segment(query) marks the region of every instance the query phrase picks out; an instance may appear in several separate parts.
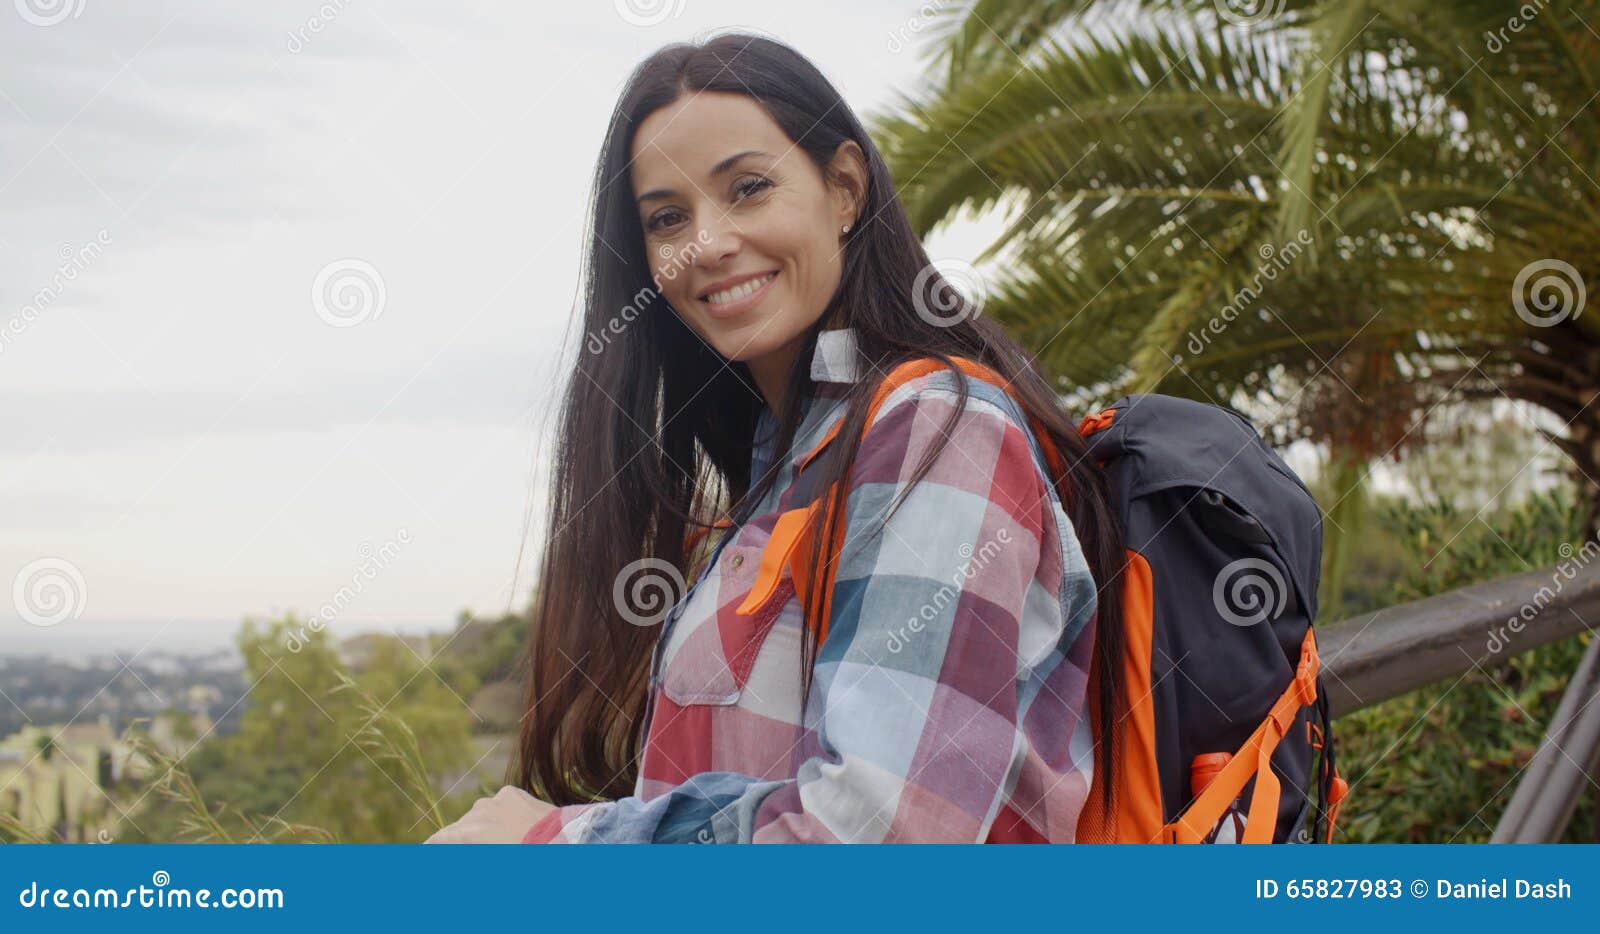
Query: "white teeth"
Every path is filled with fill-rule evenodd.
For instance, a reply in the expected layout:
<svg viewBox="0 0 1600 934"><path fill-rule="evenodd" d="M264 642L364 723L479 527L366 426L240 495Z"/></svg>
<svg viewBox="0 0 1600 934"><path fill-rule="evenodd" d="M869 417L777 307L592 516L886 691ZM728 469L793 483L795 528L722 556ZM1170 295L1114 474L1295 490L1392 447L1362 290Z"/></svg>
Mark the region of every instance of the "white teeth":
<svg viewBox="0 0 1600 934"><path fill-rule="evenodd" d="M715 305L726 304L748 296L758 290L776 276L775 272L756 279L750 280L732 288L711 294L705 299L709 303Z"/></svg>

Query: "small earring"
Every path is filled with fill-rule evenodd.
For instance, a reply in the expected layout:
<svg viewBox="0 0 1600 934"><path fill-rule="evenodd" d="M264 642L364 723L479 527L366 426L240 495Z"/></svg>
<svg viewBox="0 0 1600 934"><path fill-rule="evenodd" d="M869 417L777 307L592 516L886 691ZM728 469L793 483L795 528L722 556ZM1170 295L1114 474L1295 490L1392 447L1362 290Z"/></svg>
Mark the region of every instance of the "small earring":
<svg viewBox="0 0 1600 934"><path fill-rule="evenodd" d="M844 224L841 228L841 233L846 234L850 231L850 224Z"/></svg>

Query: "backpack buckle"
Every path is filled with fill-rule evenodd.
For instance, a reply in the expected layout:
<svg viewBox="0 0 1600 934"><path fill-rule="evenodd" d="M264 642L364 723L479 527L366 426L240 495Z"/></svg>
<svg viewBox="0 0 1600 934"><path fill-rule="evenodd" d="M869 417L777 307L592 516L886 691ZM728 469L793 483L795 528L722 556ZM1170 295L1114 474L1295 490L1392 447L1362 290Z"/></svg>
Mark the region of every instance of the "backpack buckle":
<svg viewBox="0 0 1600 934"><path fill-rule="evenodd" d="M1319 660L1310 631L1303 643L1294 679L1294 684L1298 690L1298 695L1302 706L1312 705L1317 699L1317 680L1319 669Z"/></svg>
<svg viewBox="0 0 1600 934"><path fill-rule="evenodd" d="M1079 424L1079 435L1087 436L1110 427L1116 415L1116 411L1114 407L1084 417Z"/></svg>

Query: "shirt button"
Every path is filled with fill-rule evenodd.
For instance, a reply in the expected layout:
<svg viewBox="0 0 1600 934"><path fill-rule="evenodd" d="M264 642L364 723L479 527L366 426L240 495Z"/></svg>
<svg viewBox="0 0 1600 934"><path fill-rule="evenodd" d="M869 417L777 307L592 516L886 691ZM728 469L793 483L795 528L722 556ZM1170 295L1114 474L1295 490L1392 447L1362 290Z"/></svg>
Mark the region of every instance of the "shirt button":
<svg viewBox="0 0 1600 934"><path fill-rule="evenodd" d="M744 557L742 554L737 554L732 557L731 563L731 567L736 570L741 567Z"/></svg>

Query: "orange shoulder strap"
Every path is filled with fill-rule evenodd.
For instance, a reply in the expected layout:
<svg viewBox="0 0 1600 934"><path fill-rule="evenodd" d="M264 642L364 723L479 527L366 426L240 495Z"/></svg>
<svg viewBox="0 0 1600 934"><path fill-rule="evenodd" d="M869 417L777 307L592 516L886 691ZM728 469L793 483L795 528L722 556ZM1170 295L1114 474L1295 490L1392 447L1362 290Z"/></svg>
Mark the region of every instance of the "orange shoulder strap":
<svg viewBox="0 0 1600 934"><path fill-rule="evenodd" d="M843 545L845 523L832 507L834 488L822 490L811 503L783 513L769 538L755 582L736 612L743 614L756 612L775 591L787 565L805 611L807 626L817 633L818 643L826 639L837 558ZM879 410L891 394L905 383L936 370L947 369L941 360L922 357L896 365L878 385L869 404L864 422L863 437L869 431ZM815 513L819 508L826 511L821 525L828 540L822 574L812 581L808 563L796 557L810 554L811 538L816 528ZM966 374L999 386L1016 397L1011 384L989 366L959 356L954 360ZM1031 427L1040 442L1055 477L1062 475L1065 464L1042 424L1030 417ZM841 417L799 462L803 470L835 439L843 422Z"/></svg>
<svg viewBox="0 0 1600 934"><path fill-rule="evenodd" d="M1077 825L1076 840L1083 843L1150 843L1160 838L1165 821L1156 743L1155 706L1152 688L1154 585L1152 568L1142 555L1129 548L1122 576L1124 641L1118 681L1122 705L1113 738L1098 735L1101 712L1099 689L1102 674L1098 652L1091 664L1087 689L1087 713L1095 727L1095 745L1110 742L1117 787L1108 787L1105 769L1094 769L1090 791Z"/></svg>
<svg viewBox="0 0 1600 934"><path fill-rule="evenodd" d="M899 364L886 375L876 390L868 408L864 431L870 428L878 410L893 391L903 384L928 373L946 368L942 362L933 358L921 358ZM965 357L954 357L954 361L968 375L1000 387L1017 400L1016 391L1011 383L990 367ZM1060 478L1065 472L1065 462L1042 424L1030 414L1030 427L1044 452L1053 477ZM802 460L801 467L805 466L833 440L843 422L835 424Z"/></svg>
<svg viewBox="0 0 1600 934"><path fill-rule="evenodd" d="M1293 680L1279 697L1266 718L1179 818L1163 827L1160 842L1200 843L1216 824L1253 776L1255 784L1246 819L1243 843L1272 843L1276 831L1281 785L1271 765L1271 756L1293 723L1301 707L1315 702L1317 694L1317 677L1320 665L1313 629L1309 628L1302 642L1300 657Z"/></svg>

